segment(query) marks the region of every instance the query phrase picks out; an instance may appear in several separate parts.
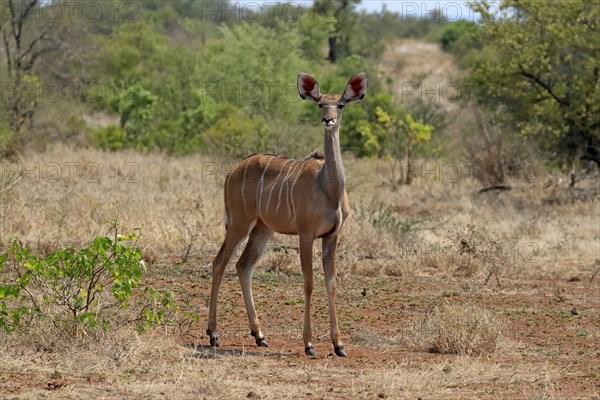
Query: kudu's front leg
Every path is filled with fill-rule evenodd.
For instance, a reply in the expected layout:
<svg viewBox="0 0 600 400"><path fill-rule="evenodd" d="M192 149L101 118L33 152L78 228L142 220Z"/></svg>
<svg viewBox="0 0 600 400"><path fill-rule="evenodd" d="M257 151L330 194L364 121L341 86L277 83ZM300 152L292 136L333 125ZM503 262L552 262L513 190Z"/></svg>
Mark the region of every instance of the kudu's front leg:
<svg viewBox="0 0 600 400"><path fill-rule="evenodd" d="M304 285L304 320L303 339L305 347L305 354L312 357L316 357L316 353L313 346L312 341L311 316L311 300L313 289L312 248L313 250L313 237L308 235L304 236L300 235L300 257L303 275Z"/></svg>
<svg viewBox="0 0 600 400"><path fill-rule="evenodd" d="M328 300L328 305L330 321L330 333L336 355L343 357L347 356L343 348L339 333L335 302L336 288L336 263L335 261L338 237L337 235L322 238L322 258L325 282L326 289Z"/></svg>

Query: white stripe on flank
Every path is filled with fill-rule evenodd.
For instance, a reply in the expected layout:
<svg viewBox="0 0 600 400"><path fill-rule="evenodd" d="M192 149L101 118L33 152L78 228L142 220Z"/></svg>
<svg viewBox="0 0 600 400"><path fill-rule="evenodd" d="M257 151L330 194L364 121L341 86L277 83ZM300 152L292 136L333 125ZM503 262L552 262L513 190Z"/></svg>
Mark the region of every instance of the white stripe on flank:
<svg viewBox="0 0 600 400"><path fill-rule="evenodd" d="M268 199L266 204L268 208L269 206L274 188L276 187L277 183L285 168L285 165L291 161L294 161L290 159L288 159L282 164L281 169L274 182L271 188Z"/></svg>
<svg viewBox="0 0 600 400"><path fill-rule="evenodd" d="M262 195L263 195L264 177L267 170L271 162L275 156L271 156L271 157L267 163L259 181L259 187L257 190L257 214L260 218L261 209Z"/></svg>
<svg viewBox="0 0 600 400"><path fill-rule="evenodd" d="M287 180L290 175L293 171L296 165L295 164L298 161L294 160L293 159L294 165L291 166L288 172L284 178L281 185L279 193L278 201L275 212L276 211L277 212L281 204L281 197L284 185L287 185Z"/></svg>
<svg viewBox="0 0 600 400"><path fill-rule="evenodd" d="M293 196L294 188L299 179L300 176L302 172L302 162L297 176L291 187L290 194L291 194L292 212L293 216L292 217L292 222L295 221L296 217L296 209Z"/></svg>
<svg viewBox="0 0 600 400"><path fill-rule="evenodd" d="M291 199L290 192L290 188L291 184L290 181L292 177L293 173L293 172L292 172L286 181L286 204L288 211L288 217L291 218L290 197ZM302 164L299 160L299 169L301 172L302 166ZM297 166L294 166L294 172L296 167ZM293 204L293 198L292 201L292 206Z"/></svg>
<svg viewBox="0 0 600 400"><path fill-rule="evenodd" d="M224 220L226 228L227 224L233 219L231 213L231 208L229 200L228 190L228 186L231 175L232 174L228 174L225 181L225 194L224 192L225 200L225 216Z"/></svg>
<svg viewBox="0 0 600 400"><path fill-rule="evenodd" d="M247 208L246 200L245 195L245 188L246 174L249 163L250 162L248 162L245 167L244 171L242 184L241 188L241 192L244 208L245 211Z"/></svg>

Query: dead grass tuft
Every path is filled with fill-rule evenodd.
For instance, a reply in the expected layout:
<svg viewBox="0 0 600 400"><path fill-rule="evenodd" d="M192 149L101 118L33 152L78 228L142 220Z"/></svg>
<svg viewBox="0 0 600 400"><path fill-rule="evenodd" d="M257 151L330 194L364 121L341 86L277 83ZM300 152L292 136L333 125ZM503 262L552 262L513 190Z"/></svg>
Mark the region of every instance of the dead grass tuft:
<svg viewBox="0 0 600 400"><path fill-rule="evenodd" d="M445 354L474 355L490 354L495 351L501 334L500 323L496 315L485 309L473 304L457 305L446 304L435 308L425 318L412 335L418 348L432 352Z"/></svg>

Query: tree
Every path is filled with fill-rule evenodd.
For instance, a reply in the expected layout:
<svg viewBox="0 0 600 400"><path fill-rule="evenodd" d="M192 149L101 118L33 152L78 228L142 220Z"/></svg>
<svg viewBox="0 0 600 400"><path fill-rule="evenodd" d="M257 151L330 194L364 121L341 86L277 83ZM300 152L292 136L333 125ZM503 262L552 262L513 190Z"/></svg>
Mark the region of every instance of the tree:
<svg viewBox="0 0 600 400"><path fill-rule="evenodd" d="M39 79L33 73L33 68L44 54L57 50L59 45L51 36L54 26L50 24L33 27L30 22L34 19L32 15L42 7L44 2L40 0L7 0L2 6L2 14L0 18L0 29L2 36L2 44L7 70L7 82L3 86L5 106L9 116L9 125L13 132L18 133L24 125L32 119L34 112L40 101ZM45 7L54 7L50 4Z"/></svg>
<svg viewBox="0 0 600 400"><path fill-rule="evenodd" d="M328 38L329 51L327 59L332 63L336 63L338 58L342 58L351 54L350 39L352 33L357 30L357 17L354 11L354 6L362 1L360 0L315 0L314 7L317 14L323 15L336 22L333 32Z"/></svg>
<svg viewBox="0 0 600 400"><path fill-rule="evenodd" d="M416 150L423 145L430 142L434 127L420 121L416 121L411 114L405 114L404 118L396 117L397 113L387 111L377 105L374 110L375 116L375 121L370 123L365 120L356 128L365 139L363 144L365 152L380 155L389 162L390 172L389 184L396 190L399 184L411 185L415 173L413 159Z"/></svg>
<svg viewBox="0 0 600 400"><path fill-rule="evenodd" d="M498 8L493 8L485 0L471 5L481 16L479 28L473 31L473 37L482 44L483 48L471 62L472 69L471 78L484 90L481 102L490 108L504 107L507 111L503 123L511 127L520 135L537 137L541 148L550 152L555 157L564 161L580 158L591 160L600 166L600 89L598 55L600 51L600 15L598 3L579 0L567 1L513 0L503 0Z"/></svg>

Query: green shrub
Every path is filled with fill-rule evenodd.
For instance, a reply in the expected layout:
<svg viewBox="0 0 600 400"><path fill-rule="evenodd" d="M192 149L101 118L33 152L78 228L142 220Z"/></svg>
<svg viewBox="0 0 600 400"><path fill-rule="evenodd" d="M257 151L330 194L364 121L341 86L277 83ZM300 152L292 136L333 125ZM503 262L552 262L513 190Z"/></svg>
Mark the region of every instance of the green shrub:
<svg viewBox="0 0 600 400"><path fill-rule="evenodd" d="M202 137L210 153L225 154L238 158L256 153L273 152L271 148L273 134L267 121L260 116L252 118L246 115L240 110L230 104L223 104L219 113L221 116L215 124L202 133Z"/></svg>
<svg viewBox="0 0 600 400"><path fill-rule="evenodd" d="M109 126L91 131L89 135L90 142L95 146L107 150L115 151L124 148L127 142L126 132L115 125L109 125Z"/></svg>
<svg viewBox="0 0 600 400"><path fill-rule="evenodd" d="M72 247L63 248L45 257L38 257L16 240L9 246L8 251L0 256L0 270L3 274L3 280L0 284L0 328L7 333L21 330L37 321L48 321L62 332L70 334L87 333L100 328L106 330L112 325L137 321L140 328L163 322L168 312L173 309L173 294L162 293L152 289L138 287L146 267L135 235L120 235L113 225L114 236L110 237L97 237L92 244L78 250ZM137 304L134 312L126 317L117 311L128 308L132 304Z"/></svg>
<svg viewBox="0 0 600 400"><path fill-rule="evenodd" d="M444 51L449 51L454 50L455 44L459 42L468 31L469 29L473 29L476 25L467 21L462 20L457 22L448 24L446 25L441 33L439 41Z"/></svg>
<svg viewBox="0 0 600 400"><path fill-rule="evenodd" d="M297 117L299 108L295 107L292 101L297 99L295 80L299 71L309 71L309 63L302 57L301 50L303 39L296 29L289 29L289 25L281 24L272 29L249 23L241 23L233 25L220 27L222 38L208 45L203 53L203 59L207 61L201 72L201 80L210 96L218 103L230 103L243 108L255 115L287 121L294 121Z"/></svg>

